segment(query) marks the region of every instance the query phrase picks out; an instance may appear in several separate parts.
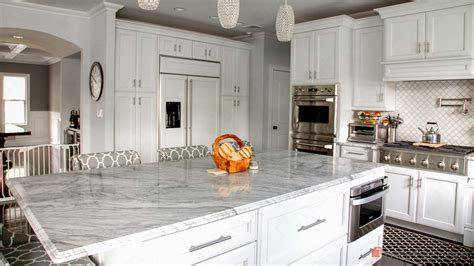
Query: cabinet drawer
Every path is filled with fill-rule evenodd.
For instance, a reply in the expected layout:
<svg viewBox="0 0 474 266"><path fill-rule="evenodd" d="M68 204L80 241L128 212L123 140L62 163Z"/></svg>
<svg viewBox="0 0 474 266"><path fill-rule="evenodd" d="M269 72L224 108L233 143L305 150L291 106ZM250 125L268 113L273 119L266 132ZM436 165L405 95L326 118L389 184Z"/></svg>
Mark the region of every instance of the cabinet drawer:
<svg viewBox="0 0 474 266"><path fill-rule="evenodd" d="M318 250L314 252L291 264L291 266L304 265L337 265L341 266L346 265L347 240L347 239L347 235L343 236Z"/></svg>
<svg viewBox="0 0 474 266"><path fill-rule="evenodd" d="M370 149L359 147L341 145L341 150L340 157L344 158L351 159L366 161L372 161L372 150Z"/></svg>
<svg viewBox="0 0 474 266"><path fill-rule="evenodd" d="M260 213L259 220L261 224L260 241L261 239L260 252L261 264L281 263L288 264L326 244L337 237L346 234L347 230L347 226L345 220L347 208L346 194L342 191L328 190L323 190L291 200L270 206L262 209Z"/></svg>
<svg viewBox="0 0 474 266"><path fill-rule="evenodd" d="M211 265L256 265L256 242L249 244L234 250L228 252L213 258L200 263L194 264L198 266Z"/></svg>
<svg viewBox="0 0 474 266"><path fill-rule="evenodd" d="M383 225L376 229L355 241L356 242L349 243L348 248L347 265L372 265L376 262L381 258L381 254L377 257L372 255L372 250L375 248L382 248L383 240Z"/></svg>
<svg viewBox="0 0 474 266"><path fill-rule="evenodd" d="M180 264L190 264L205 260L221 254L225 252L255 241L257 234L257 212L253 211L219 221L194 228L181 232L145 241L140 244L117 250L110 251L105 253L102 262L112 265L117 264L125 264L129 263L134 264L144 263L149 264L161 264L165 263Z"/></svg>

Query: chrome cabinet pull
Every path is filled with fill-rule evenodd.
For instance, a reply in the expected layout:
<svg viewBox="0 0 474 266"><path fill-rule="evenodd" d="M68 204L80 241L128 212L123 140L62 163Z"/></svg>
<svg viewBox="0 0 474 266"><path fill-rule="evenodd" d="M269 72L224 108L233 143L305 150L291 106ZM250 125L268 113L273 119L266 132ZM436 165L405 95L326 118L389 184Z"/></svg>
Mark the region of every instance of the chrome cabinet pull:
<svg viewBox="0 0 474 266"><path fill-rule="evenodd" d="M354 152L347 151L349 152L346 152L346 154L357 155L363 156L367 154L360 153Z"/></svg>
<svg viewBox="0 0 474 266"><path fill-rule="evenodd" d="M191 245L189 249L189 252L193 252L210 246L226 241L230 240L233 237L229 236L220 236L218 239L210 241L206 243L194 246L195 245Z"/></svg>
<svg viewBox="0 0 474 266"><path fill-rule="evenodd" d="M236 104L236 100L233 100L233 105L235 108Z"/></svg>
<svg viewBox="0 0 474 266"><path fill-rule="evenodd" d="M234 93L238 92L237 91L237 86L234 86Z"/></svg>
<svg viewBox="0 0 474 266"><path fill-rule="evenodd" d="M409 186L412 187L414 183L414 179L413 176L410 176Z"/></svg>
<svg viewBox="0 0 474 266"><path fill-rule="evenodd" d="M318 71L314 71L314 76L313 74L314 78L314 79L318 79L317 72Z"/></svg>
<svg viewBox="0 0 474 266"><path fill-rule="evenodd" d="M306 230L318 225L326 221L326 219L318 219L317 221L310 224L308 225L302 226L296 231L298 232Z"/></svg>
<svg viewBox="0 0 474 266"><path fill-rule="evenodd" d="M205 49L205 56L209 55L208 54L207 49Z"/></svg>
<svg viewBox="0 0 474 266"><path fill-rule="evenodd" d="M426 42L426 53L429 53L430 51L430 43L428 42Z"/></svg>
<svg viewBox="0 0 474 266"><path fill-rule="evenodd" d="M140 79L139 82L139 88L141 88L142 81Z"/></svg>
<svg viewBox="0 0 474 266"><path fill-rule="evenodd" d="M417 44L417 54L420 54L421 52L421 44L419 41Z"/></svg>
<svg viewBox="0 0 474 266"><path fill-rule="evenodd" d="M422 178L419 178L418 181L418 188L421 188L422 186Z"/></svg>
<svg viewBox="0 0 474 266"><path fill-rule="evenodd" d="M174 44L174 50L176 53L177 49L177 44Z"/></svg>
<svg viewBox="0 0 474 266"><path fill-rule="evenodd" d="M213 50L209 49L208 51L208 55L211 56L212 56L211 51Z"/></svg>
<svg viewBox="0 0 474 266"><path fill-rule="evenodd" d="M312 79L312 73L313 72L309 71L309 79Z"/></svg>
<svg viewBox="0 0 474 266"><path fill-rule="evenodd" d="M139 102L139 105L141 105L141 97L138 98Z"/></svg>
<svg viewBox="0 0 474 266"><path fill-rule="evenodd" d="M373 252L373 248L372 248L367 252L365 253L360 255L359 260L360 260L366 257L372 253Z"/></svg>
<svg viewBox="0 0 474 266"><path fill-rule="evenodd" d="M237 106L240 106L240 100L237 100Z"/></svg>
<svg viewBox="0 0 474 266"><path fill-rule="evenodd" d="M181 45L178 46L178 51L181 52Z"/></svg>
<svg viewBox="0 0 474 266"><path fill-rule="evenodd" d="M240 93L240 86L237 86L237 92Z"/></svg>
<svg viewBox="0 0 474 266"><path fill-rule="evenodd" d="M136 87L136 79L133 79L133 87Z"/></svg>
<svg viewBox="0 0 474 266"><path fill-rule="evenodd" d="M133 97L133 105L137 104L136 103L136 99L137 98Z"/></svg>

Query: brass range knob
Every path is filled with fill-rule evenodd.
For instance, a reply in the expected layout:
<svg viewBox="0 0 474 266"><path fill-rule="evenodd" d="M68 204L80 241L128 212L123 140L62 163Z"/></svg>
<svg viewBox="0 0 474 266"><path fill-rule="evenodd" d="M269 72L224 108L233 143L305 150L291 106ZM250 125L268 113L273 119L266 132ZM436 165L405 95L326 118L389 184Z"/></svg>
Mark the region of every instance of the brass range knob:
<svg viewBox="0 0 474 266"><path fill-rule="evenodd" d="M456 163L454 163L451 165L451 169L454 171L460 170L459 169L459 165L456 161Z"/></svg>
<svg viewBox="0 0 474 266"><path fill-rule="evenodd" d="M409 162L410 165L415 165L416 163L416 158L414 157L410 159Z"/></svg>
<svg viewBox="0 0 474 266"><path fill-rule="evenodd" d="M445 167L445 163L446 162L442 161L438 163L437 166L439 169L444 169Z"/></svg>
<svg viewBox="0 0 474 266"><path fill-rule="evenodd" d="M422 159L421 165L424 167L428 167L429 163L428 159L424 159L423 161Z"/></svg>

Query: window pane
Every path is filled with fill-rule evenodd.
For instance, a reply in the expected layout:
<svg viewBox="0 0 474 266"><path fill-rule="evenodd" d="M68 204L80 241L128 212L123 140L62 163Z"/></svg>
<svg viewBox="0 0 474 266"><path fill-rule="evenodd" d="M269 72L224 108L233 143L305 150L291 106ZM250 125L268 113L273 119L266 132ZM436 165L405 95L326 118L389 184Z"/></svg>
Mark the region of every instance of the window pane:
<svg viewBox="0 0 474 266"><path fill-rule="evenodd" d="M3 91L4 96L4 100L14 100L12 99L21 100L27 100L25 99L26 93L26 77L6 76L4 78L4 93Z"/></svg>
<svg viewBox="0 0 474 266"><path fill-rule="evenodd" d="M8 124L25 124L25 102L23 101L4 101L5 107L4 105L5 111L5 123Z"/></svg>

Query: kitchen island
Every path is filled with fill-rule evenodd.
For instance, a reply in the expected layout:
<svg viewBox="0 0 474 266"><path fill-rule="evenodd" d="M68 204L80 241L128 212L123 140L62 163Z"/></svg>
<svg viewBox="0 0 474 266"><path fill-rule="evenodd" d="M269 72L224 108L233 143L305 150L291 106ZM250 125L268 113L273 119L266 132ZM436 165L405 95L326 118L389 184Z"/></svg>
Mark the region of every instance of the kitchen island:
<svg viewBox="0 0 474 266"><path fill-rule="evenodd" d="M133 263L159 263L164 262L196 263L211 258L218 258L212 263L222 263L217 255L237 251L244 246L250 259L246 263L272 263L272 254L281 248L265 244L275 230L282 235L283 225L294 223L304 225L296 232L307 231L305 225L314 213L330 212L328 220L317 218L324 232L338 232L327 237L347 238L348 194L350 187L377 179L384 175L384 165L291 151L274 151L256 154L260 170L221 176L208 175L207 169L215 168L211 158L150 164L138 166L74 172L36 177L28 177L9 179L8 184L20 207L53 261L59 263L86 256L93 255L98 264ZM311 247L308 243L301 243L300 248L285 255L285 264L327 243L322 242ZM294 210L293 219L282 224L271 225L272 211ZM304 208L313 202L319 203L308 213ZM332 223L331 213L337 213ZM284 240L279 246L285 247ZM238 253L231 256L234 260Z"/></svg>

